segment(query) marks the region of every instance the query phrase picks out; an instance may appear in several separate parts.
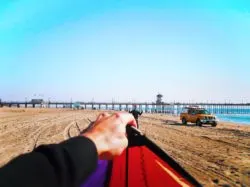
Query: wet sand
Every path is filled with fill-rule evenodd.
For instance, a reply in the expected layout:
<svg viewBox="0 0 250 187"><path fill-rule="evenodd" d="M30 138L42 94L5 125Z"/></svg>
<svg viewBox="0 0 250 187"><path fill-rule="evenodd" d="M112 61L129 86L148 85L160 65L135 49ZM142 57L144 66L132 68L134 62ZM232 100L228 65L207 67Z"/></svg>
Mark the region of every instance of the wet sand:
<svg viewBox="0 0 250 187"><path fill-rule="evenodd" d="M208 126L201 127L197 127L191 124L186 126L181 125L178 117L159 114L143 114L139 121L141 125L141 130L161 147L178 162L200 182L205 186L250 186L250 126L230 123L220 122L216 128ZM97 111L88 111L86 110L76 111L60 109L30 109L0 108L0 167L11 159L23 153L31 151L36 147L42 144L57 143L77 135L89 124L89 120L94 120L96 116L101 112Z"/></svg>

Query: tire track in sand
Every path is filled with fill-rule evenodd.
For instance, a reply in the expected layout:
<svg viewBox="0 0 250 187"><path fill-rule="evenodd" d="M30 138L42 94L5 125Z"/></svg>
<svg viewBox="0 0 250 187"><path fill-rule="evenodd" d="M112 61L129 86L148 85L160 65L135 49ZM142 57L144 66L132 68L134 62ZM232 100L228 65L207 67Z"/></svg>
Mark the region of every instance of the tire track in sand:
<svg viewBox="0 0 250 187"><path fill-rule="evenodd" d="M44 133L44 132L57 124L59 124L64 121L72 117L70 116L62 116L64 117L58 116L60 117L53 117L46 119L39 120L40 126L30 135L29 136L29 145L26 150L26 152L34 150L37 146L39 139Z"/></svg>
<svg viewBox="0 0 250 187"><path fill-rule="evenodd" d="M74 136L74 135L71 134L71 130L74 128L76 128L78 132L78 135L83 131L81 130L77 121L72 121L74 122L69 123L64 130L63 135L64 133L64 140L66 140ZM79 120L84 120L86 124L87 122L87 124L91 121L87 118L86 120L86 117L83 118Z"/></svg>

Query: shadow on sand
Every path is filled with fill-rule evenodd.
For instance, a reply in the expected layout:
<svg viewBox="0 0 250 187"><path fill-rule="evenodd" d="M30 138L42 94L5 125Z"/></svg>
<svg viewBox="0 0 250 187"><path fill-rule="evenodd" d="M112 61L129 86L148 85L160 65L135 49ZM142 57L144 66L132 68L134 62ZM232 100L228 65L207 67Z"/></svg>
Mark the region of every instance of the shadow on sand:
<svg viewBox="0 0 250 187"><path fill-rule="evenodd" d="M172 120L166 120L165 123L167 125L181 126L192 127L199 127L199 126L198 126L194 123L183 124L179 122ZM211 125L207 124L203 124L200 128L209 128L210 127L211 129Z"/></svg>
<svg viewBox="0 0 250 187"><path fill-rule="evenodd" d="M195 127L196 127L196 124L191 123L185 124L183 124L177 121L173 120L167 120L165 121L166 125L171 125L180 126Z"/></svg>

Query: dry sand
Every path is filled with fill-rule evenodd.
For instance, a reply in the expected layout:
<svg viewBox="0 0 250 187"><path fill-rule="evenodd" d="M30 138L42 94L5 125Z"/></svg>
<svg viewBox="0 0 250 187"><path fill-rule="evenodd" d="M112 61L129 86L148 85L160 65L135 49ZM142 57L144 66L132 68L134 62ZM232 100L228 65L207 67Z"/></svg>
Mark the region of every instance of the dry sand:
<svg viewBox="0 0 250 187"><path fill-rule="evenodd" d="M250 126L222 122L215 128L207 126L205 127L197 127L193 125L184 126L180 124L178 117L170 116L159 114L143 114L139 121L141 124L141 130L161 147L178 162L200 182L205 186L250 186ZM31 151L36 147L42 144L55 143L62 141L70 137L78 135L80 131L87 127L89 120L94 120L99 111L76 111L60 109L30 109L0 108L0 167L11 159L23 153Z"/></svg>

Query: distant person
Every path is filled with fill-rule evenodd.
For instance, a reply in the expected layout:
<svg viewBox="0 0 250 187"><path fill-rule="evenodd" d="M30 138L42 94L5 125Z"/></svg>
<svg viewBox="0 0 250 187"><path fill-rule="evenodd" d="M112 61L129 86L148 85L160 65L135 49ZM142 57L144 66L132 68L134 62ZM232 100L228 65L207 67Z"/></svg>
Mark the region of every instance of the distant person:
<svg viewBox="0 0 250 187"><path fill-rule="evenodd" d="M141 111L140 113L139 109L138 111L136 105L134 105L134 109L131 111L128 112L131 113L134 117L136 121L138 129L139 129L138 117L142 115L143 112Z"/></svg>

